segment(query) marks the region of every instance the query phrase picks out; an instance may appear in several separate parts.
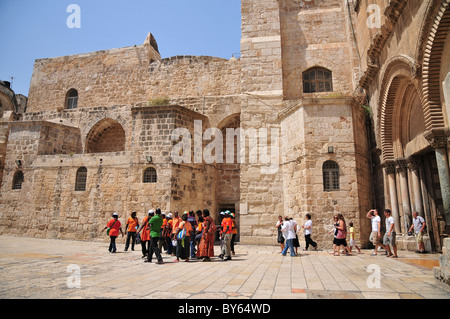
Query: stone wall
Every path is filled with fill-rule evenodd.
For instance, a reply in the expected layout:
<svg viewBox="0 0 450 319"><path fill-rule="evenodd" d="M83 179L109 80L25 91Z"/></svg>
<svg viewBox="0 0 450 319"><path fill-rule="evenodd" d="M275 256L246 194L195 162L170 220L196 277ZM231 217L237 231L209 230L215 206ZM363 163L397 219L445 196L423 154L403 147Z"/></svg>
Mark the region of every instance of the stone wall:
<svg viewBox="0 0 450 319"><path fill-rule="evenodd" d="M303 101L301 105L294 108L283 118L282 125L283 138L282 138L284 209L287 215L292 217L302 224L307 213L311 214L314 225L314 237L322 247L330 247L333 237L327 233L332 227L334 214L342 213L346 219L347 225L352 220L357 231L357 239L360 244L366 244L368 240L368 234L370 230L364 220L364 215L370 204L371 197L370 190L370 173L367 160L361 152L367 149L366 133L358 131L364 127L365 117L361 110L354 109L354 105L352 99L312 99ZM324 191L322 167L325 162L331 160L339 165L340 182L339 191ZM329 153L329 147L333 147L333 153Z"/></svg>
<svg viewBox="0 0 450 319"><path fill-rule="evenodd" d="M316 2L304 7L298 5L298 1L284 0L281 4L281 31L283 62L283 81L284 95L286 99L307 98L312 94L303 94L302 73L312 67L320 66L332 71L333 85L333 91L342 96L350 96L353 91L353 79L352 50L353 44L349 30L350 26L346 18L347 9L343 1L331 0Z"/></svg>
<svg viewBox="0 0 450 319"><path fill-rule="evenodd" d="M306 8L291 0L242 0L242 19L241 58L228 60L211 57L176 56L162 60L150 36L143 45L36 61L30 88L28 108L18 121L3 125L1 133L7 141L4 174L0 196L0 233L53 238L96 239L112 212L120 212L122 222L134 210L142 220L148 209L159 207L164 211L209 209L218 222L219 209L236 208L241 242L251 244L276 244L276 230L274 226L279 215L292 217L301 223L306 212L313 215L315 238L323 248L332 244L328 232L333 214L340 212L358 228L358 239L364 243L367 232L363 215L371 205L370 170L366 155L368 151L364 112L351 97L355 88L355 72L358 68L350 22L344 0L321 0ZM228 128L240 128L243 132L233 144L241 162L221 163L195 162L193 156L212 141L203 139L198 145L193 139L197 121L201 121L201 134L208 128L217 128L223 132ZM333 71L333 92L304 94L302 88L302 72L313 66L322 66ZM170 154L177 142L170 135L178 128L187 129L190 135L190 161L175 164ZM324 192L322 166L330 158L340 165L340 190L335 192ZM19 169L13 160L23 158L25 181L21 190L11 190L13 175ZM88 170L86 191L75 191L76 173L81 166ZM67 91L73 88L78 92L77 109L65 109ZM157 183L142 183L143 172L150 167L157 170ZM334 146L335 153L328 153L328 146Z"/></svg>
<svg viewBox="0 0 450 319"><path fill-rule="evenodd" d="M439 258L440 263L440 267L435 267L434 269L434 273L435 281L438 285L447 290L450 291L450 238L445 238L444 241L443 253Z"/></svg>
<svg viewBox="0 0 450 319"><path fill-rule="evenodd" d="M78 93L78 108L110 107L116 105L127 105L151 101L160 98L197 98L232 95L240 93L240 61L235 59L230 61L224 59L209 57L178 56L160 60L159 56L150 45L145 45L57 58L36 60L30 87L28 111L33 112L59 110L65 109L66 97L67 92L74 87ZM195 85L185 85L188 83L195 83Z"/></svg>

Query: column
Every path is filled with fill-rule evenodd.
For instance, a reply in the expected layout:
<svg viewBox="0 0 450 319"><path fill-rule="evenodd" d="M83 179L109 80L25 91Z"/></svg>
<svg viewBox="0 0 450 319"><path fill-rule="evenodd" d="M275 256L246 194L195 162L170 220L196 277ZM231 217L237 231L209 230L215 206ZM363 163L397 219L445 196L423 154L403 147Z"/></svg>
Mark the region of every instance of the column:
<svg viewBox="0 0 450 319"><path fill-rule="evenodd" d="M405 159L397 160L397 168L400 185L400 189L402 201L404 228L406 234L411 225L412 215L410 204L410 200L408 184L407 169L407 163Z"/></svg>
<svg viewBox="0 0 450 319"><path fill-rule="evenodd" d="M420 216L425 217L424 214L423 202L422 195L420 179L420 174L419 170L421 163L420 159L412 158L408 160L408 169L410 170L411 174L411 181L413 190L414 198L414 202L415 210Z"/></svg>
<svg viewBox="0 0 450 319"><path fill-rule="evenodd" d="M395 174L395 163L392 161L385 163L386 167L385 170L388 182L389 188L389 192L392 216L394 218L395 224L395 230L397 234L401 234L400 219L400 217L398 207L397 189L396 185Z"/></svg>
<svg viewBox="0 0 450 319"><path fill-rule="evenodd" d="M444 212L446 227L446 231L450 236L450 175L449 162L447 156L447 151L446 149L448 144L450 133L449 129L440 129L426 132L424 135L430 144L435 150L438 172L443 203L444 208Z"/></svg>

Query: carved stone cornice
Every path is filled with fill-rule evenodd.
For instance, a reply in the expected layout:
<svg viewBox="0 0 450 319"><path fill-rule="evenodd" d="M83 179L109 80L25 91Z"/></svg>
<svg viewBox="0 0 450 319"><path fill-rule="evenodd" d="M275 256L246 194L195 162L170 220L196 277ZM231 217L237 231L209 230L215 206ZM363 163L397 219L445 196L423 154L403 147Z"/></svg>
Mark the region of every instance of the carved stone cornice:
<svg viewBox="0 0 450 319"><path fill-rule="evenodd" d="M408 1L402 0L390 0L389 3L384 12L386 19L385 23L371 40L372 40L367 52L368 63L366 70L359 80L359 86L365 89L367 89L377 73L379 69L379 58L396 25L399 18ZM359 10L360 1L358 1L355 7Z"/></svg>

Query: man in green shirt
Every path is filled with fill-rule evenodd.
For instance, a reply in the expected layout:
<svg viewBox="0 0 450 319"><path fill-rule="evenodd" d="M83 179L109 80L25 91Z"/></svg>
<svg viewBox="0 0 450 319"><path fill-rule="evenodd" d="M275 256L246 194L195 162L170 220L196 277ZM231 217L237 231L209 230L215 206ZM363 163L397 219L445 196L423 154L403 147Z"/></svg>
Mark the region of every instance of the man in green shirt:
<svg viewBox="0 0 450 319"><path fill-rule="evenodd" d="M161 228L163 223L163 220L161 216L161 209L157 208L159 209L156 209L155 216L151 218L149 222L150 230L150 242L148 256L146 262L151 262L152 260L153 254L154 252L156 256L158 261L157 264L163 264L163 260L160 251L158 247L158 242L160 239L161 232Z"/></svg>

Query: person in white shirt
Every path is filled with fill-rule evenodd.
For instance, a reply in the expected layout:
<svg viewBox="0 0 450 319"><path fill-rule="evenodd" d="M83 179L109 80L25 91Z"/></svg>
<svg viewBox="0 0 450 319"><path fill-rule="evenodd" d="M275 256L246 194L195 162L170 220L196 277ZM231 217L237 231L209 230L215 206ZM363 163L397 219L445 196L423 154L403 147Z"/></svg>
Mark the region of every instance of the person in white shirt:
<svg viewBox="0 0 450 319"><path fill-rule="evenodd" d="M398 258L397 253L396 239L395 224L394 218L393 218L390 210L386 209L384 212L386 219L385 218L386 226L386 232L383 239L383 244L385 248L388 253L387 257ZM394 253L392 254L390 247L391 244Z"/></svg>
<svg viewBox="0 0 450 319"><path fill-rule="evenodd" d="M284 255L285 257L288 249L290 250L290 256L292 257L296 256L294 249L293 242L293 241L296 237L295 228L294 222L290 221L288 217L286 217L284 223L283 221L282 228L283 236L284 236L286 240L286 244L282 252L283 257Z"/></svg>
<svg viewBox="0 0 450 319"><path fill-rule="evenodd" d="M367 218L371 219L372 229L371 235L373 246L374 244L375 248L374 254L371 255L373 256L377 256L378 248L378 247L382 245L380 239L381 241L381 219L376 209L371 209L367 214Z"/></svg>
<svg viewBox="0 0 450 319"><path fill-rule="evenodd" d="M311 216L310 214L306 214L305 219L306 221L304 225L302 225L302 229L304 229L304 233L306 245L304 251L307 251L309 247L309 245L312 245L314 248L314 250L317 250L317 243L315 242L311 239L312 229L312 223Z"/></svg>
<svg viewBox="0 0 450 319"><path fill-rule="evenodd" d="M300 243L299 242L297 232L298 234L298 225L296 221L292 218L289 218L292 223L293 223L295 234L295 238L293 240L293 246L295 250L295 254L298 255L298 248L300 247Z"/></svg>

